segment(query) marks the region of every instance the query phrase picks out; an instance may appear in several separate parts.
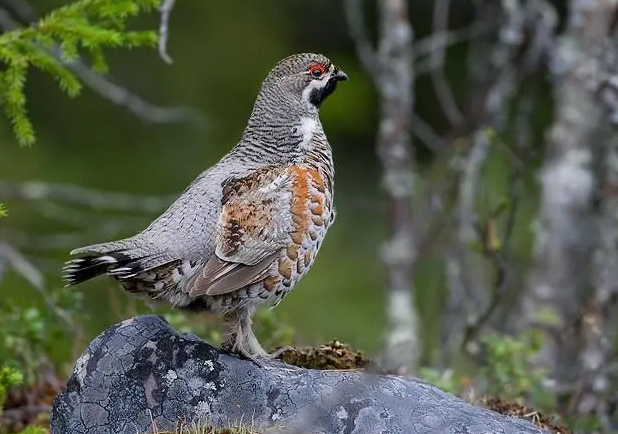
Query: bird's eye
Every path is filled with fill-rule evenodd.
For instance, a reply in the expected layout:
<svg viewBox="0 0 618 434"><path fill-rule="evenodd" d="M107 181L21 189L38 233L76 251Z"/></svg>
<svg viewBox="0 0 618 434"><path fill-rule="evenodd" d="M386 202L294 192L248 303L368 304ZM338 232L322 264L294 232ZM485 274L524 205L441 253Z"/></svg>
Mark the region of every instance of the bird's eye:
<svg viewBox="0 0 618 434"><path fill-rule="evenodd" d="M308 68L308 73L311 75L315 78L320 78L326 71L324 66L320 64L315 64Z"/></svg>

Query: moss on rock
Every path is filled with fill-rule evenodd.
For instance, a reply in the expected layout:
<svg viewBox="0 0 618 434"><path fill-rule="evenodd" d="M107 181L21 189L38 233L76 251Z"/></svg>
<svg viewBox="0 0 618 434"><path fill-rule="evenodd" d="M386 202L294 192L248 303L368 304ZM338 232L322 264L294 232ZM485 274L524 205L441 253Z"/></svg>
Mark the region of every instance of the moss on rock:
<svg viewBox="0 0 618 434"><path fill-rule="evenodd" d="M501 414L525 419L531 422L540 428L544 429L557 434L572 434L572 431L568 427L559 424L550 417L544 415L540 412L514 402L504 401L498 398L483 397L479 400L479 404L486 408Z"/></svg>
<svg viewBox="0 0 618 434"><path fill-rule="evenodd" d="M360 352L352 350L349 345L344 344L337 340L333 340L318 347L306 347L288 350L282 353L279 358L286 363L296 366L308 369L325 370L345 370L362 369L368 367L370 361Z"/></svg>

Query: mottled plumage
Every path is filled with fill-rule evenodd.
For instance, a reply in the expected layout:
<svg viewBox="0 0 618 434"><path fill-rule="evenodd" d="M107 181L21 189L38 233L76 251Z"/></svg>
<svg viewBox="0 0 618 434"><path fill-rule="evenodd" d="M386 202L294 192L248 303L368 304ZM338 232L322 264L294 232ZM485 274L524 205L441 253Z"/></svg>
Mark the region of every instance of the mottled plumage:
<svg viewBox="0 0 618 434"><path fill-rule="evenodd" d="M272 69L264 81L241 139L236 146L215 165L201 174L166 211L141 232L127 239L77 248L70 253L83 255L66 263L63 272L68 284L73 285L103 274L113 277L128 291L153 299L165 301L179 308L210 311L224 315L231 328L223 346L246 357L267 356L251 330L251 317L257 306L265 301L276 306L310 269L327 231L335 217L333 205L334 169L331 149L319 119L319 106L335 89L338 81L347 79L346 75L324 56L317 54L298 54L283 59Z"/></svg>

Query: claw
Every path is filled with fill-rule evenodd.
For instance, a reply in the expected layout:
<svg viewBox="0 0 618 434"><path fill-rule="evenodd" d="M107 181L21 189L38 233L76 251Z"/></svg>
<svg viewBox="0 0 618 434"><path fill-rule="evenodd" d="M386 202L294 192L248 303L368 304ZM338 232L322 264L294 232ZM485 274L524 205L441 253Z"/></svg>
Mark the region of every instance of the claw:
<svg viewBox="0 0 618 434"><path fill-rule="evenodd" d="M266 358L267 357L271 359L279 359L282 354L289 351L295 352L297 351L295 347L289 346L283 346L272 352L267 354Z"/></svg>
<svg viewBox="0 0 618 434"><path fill-rule="evenodd" d="M259 362L259 357L251 354L245 350L241 348L233 348L233 346L228 343L224 343L219 347L220 351L228 354L237 356L240 359L244 359L249 361L256 365L257 367L262 368L265 366Z"/></svg>

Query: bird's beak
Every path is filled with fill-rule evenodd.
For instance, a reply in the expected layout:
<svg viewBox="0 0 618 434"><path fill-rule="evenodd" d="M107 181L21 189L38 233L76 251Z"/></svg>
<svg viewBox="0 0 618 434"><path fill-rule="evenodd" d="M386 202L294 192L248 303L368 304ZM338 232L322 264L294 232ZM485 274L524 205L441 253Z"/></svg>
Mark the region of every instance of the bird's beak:
<svg viewBox="0 0 618 434"><path fill-rule="evenodd" d="M334 69L332 77L337 81L346 81L349 79L348 78L347 74L343 71L337 68Z"/></svg>

